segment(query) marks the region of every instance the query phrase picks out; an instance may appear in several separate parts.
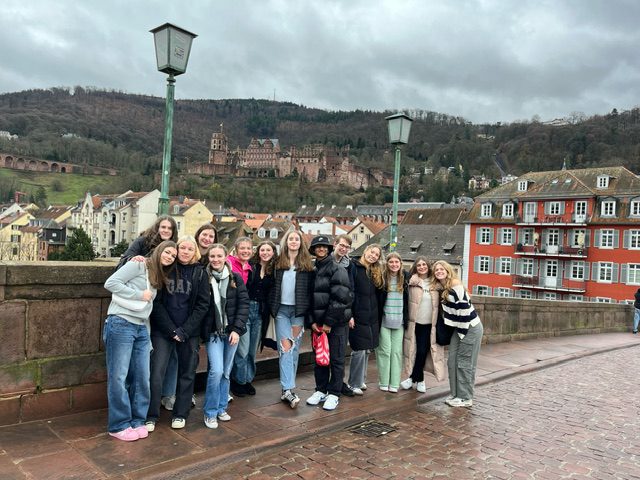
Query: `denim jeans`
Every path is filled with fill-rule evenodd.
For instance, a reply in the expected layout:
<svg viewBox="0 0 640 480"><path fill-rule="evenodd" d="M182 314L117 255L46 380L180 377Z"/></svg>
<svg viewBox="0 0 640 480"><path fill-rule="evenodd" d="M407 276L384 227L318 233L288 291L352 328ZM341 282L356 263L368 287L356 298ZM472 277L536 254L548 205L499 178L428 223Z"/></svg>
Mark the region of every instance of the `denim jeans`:
<svg viewBox="0 0 640 480"><path fill-rule="evenodd" d="M228 335L219 336L212 335L206 345L209 366L203 411L205 417L215 417L219 414L226 411L228 404L228 398L230 383L230 373L233 365L233 361L238 345L230 345Z"/></svg>
<svg viewBox="0 0 640 480"><path fill-rule="evenodd" d="M164 377L162 388L162 397L168 397L175 396L176 392L177 381L178 371L178 366L177 355L175 349L175 347L170 356L169 360Z"/></svg>
<svg viewBox="0 0 640 480"><path fill-rule="evenodd" d="M150 398L150 386L149 381L151 344L146 326L134 324L119 316L111 315L106 318L103 335L106 353L108 409L108 431L114 433L122 431L129 427L135 428L144 424L149 406Z"/></svg>
<svg viewBox="0 0 640 480"><path fill-rule="evenodd" d="M638 327L640 323L640 309L634 308L634 316L633 327L633 331L636 332L638 331Z"/></svg>
<svg viewBox="0 0 640 480"><path fill-rule="evenodd" d="M327 334L329 347L329 352L330 362L328 366L324 366L314 365L314 374L316 385L316 390L324 393L328 393L340 397L342 390L344 378L345 360L346 347L348 339L348 325L334 326L331 331Z"/></svg>
<svg viewBox="0 0 640 480"><path fill-rule="evenodd" d="M403 328L392 329L382 326L380 330L380 334L379 345L376 350L376 358L378 370L379 385L384 386L399 388L402 363L403 340L404 332Z"/></svg>
<svg viewBox="0 0 640 480"><path fill-rule="evenodd" d="M355 350L351 352L350 370L348 384L354 388L361 388L366 383L366 379L369 355L369 350Z"/></svg>
<svg viewBox="0 0 640 480"><path fill-rule="evenodd" d="M256 356L258 344L260 339L262 320L260 314L258 302L251 299L248 318L246 324L247 331L240 337L233 363L233 367L231 375L232 379L238 384L242 385L253 382L256 372Z"/></svg>
<svg viewBox="0 0 640 480"><path fill-rule="evenodd" d="M281 304L275 319L275 325L279 356L279 363L280 381L282 390L291 390L295 388L295 382L299 356L299 347L304 330L303 323L303 317L295 317L295 306ZM283 347L283 341L291 341L292 346L285 351ZM294 337L293 327L299 327L299 334Z"/></svg>

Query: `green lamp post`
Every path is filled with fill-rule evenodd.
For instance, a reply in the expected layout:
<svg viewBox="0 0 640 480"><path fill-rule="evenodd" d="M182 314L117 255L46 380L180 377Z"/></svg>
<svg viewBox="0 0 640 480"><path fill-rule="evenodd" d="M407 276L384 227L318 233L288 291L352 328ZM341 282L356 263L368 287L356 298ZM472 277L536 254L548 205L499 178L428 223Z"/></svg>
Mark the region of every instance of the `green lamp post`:
<svg viewBox="0 0 640 480"><path fill-rule="evenodd" d="M175 76L185 73L193 40L197 35L169 23L166 23L149 31L154 34L154 38L157 66L158 70L168 74L165 115L165 125L161 185L161 193L158 205L158 215L167 214L169 209L169 187L172 145L173 113L173 108L175 84Z"/></svg>
<svg viewBox="0 0 640 480"><path fill-rule="evenodd" d="M397 114L386 117L388 127L389 143L395 146L395 162L394 175L393 198L393 204L392 221L390 235L389 251L395 251L397 245L398 211L398 200L400 171L401 153L400 145L408 143L408 139L412 121L410 117L403 113L397 113Z"/></svg>

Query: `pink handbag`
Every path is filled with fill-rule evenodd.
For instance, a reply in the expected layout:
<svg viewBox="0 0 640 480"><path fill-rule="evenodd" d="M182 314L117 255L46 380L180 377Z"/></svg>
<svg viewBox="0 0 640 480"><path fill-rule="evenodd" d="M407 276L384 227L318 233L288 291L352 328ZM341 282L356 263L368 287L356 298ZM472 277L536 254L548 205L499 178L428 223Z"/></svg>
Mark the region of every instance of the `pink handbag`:
<svg viewBox="0 0 640 480"><path fill-rule="evenodd" d="M319 333L315 332L312 332L312 346L315 352L317 365L322 366L328 366L330 362L329 347L327 334L323 332Z"/></svg>

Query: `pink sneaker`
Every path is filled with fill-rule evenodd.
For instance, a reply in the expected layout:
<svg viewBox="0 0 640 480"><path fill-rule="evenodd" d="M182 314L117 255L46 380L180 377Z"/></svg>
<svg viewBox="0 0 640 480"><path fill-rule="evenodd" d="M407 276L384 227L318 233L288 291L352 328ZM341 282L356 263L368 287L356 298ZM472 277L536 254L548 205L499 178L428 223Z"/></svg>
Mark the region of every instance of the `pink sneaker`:
<svg viewBox="0 0 640 480"><path fill-rule="evenodd" d="M135 441L139 439L139 435L135 430L130 427L119 432L109 432L109 435L117 439L124 441Z"/></svg>
<svg viewBox="0 0 640 480"><path fill-rule="evenodd" d="M147 438L149 435L149 433L145 425L142 425L132 429L138 434L138 438L141 439Z"/></svg>

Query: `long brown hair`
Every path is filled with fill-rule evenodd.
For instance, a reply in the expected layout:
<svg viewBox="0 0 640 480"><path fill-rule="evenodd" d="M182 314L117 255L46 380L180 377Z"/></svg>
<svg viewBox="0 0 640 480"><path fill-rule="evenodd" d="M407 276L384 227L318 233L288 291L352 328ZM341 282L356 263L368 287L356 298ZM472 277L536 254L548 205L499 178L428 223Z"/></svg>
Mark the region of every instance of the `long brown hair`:
<svg viewBox="0 0 640 480"><path fill-rule="evenodd" d="M162 241L162 239L158 233L160 224L164 221L169 221L172 227L172 235L170 240L177 243L178 235L178 230L176 221L170 215L161 215L156 220L153 225L148 228L141 233L141 236L144 237L144 242L148 249L152 250L158 246Z"/></svg>
<svg viewBox="0 0 640 480"><path fill-rule="evenodd" d="M300 239L300 247L296 256L294 263L295 266L298 271L313 271L314 268L311 256L308 250L308 246L301 232L297 230L289 230L284 235L280 243L280 253L275 263L275 268L279 270L288 270L290 267L289 252L287 242L288 238L293 234L297 234Z"/></svg>
<svg viewBox="0 0 640 480"><path fill-rule="evenodd" d="M166 286L169 272L175 267L175 260L170 266L163 266L161 262L161 254L168 248L172 248L176 249L176 260L177 258L177 247L176 242L169 240L160 243L154 250L150 257L145 260L149 278L149 284L158 290Z"/></svg>
<svg viewBox="0 0 640 480"><path fill-rule="evenodd" d="M273 272L275 265L276 259L278 255L276 245L272 241L268 240L263 240L257 245L256 250L253 255L249 261L252 265L256 265L256 268L261 268L261 261L259 253L262 246L267 245L272 248L274 254L270 261L265 266L265 274L269 275Z"/></svg>
<svg viewBox="0 0 640 480"><path fill-rule="evenodd" d="M398 259L400 263L400 269L397 273L396 292L403 292L404 288L404 284L405 278L402 260L399 254L392 252L387 255L384 268L384 279L387 292L391 291L391 281L392 275L388 267L388 263L389 259L394 258Z"/></svg>
<svg viewBox="0 0 640 480"><path fill-rule="evenodd" d="M427 278L429 278L430 279L433 275L432 265L431 264L426 256L421 255L417 257L412 265L409 272L409 276L411 277L418 274L417 270L417 266L418 262L422 261L426 263L428 269Z"/></svg>
<svg viewBox="0 0 640 480"><path fill-rule="evenodd" d="M383 268L383 253L382 248L378 243L374 243L367 246L359 260L360 264L365 267L367 275L371 280L375 287L379 289L383 287L384 283ZM368 263L364 254L376 247L380 253L378 260L373 264Z"/></svg>

